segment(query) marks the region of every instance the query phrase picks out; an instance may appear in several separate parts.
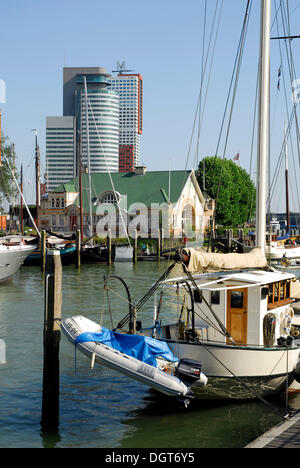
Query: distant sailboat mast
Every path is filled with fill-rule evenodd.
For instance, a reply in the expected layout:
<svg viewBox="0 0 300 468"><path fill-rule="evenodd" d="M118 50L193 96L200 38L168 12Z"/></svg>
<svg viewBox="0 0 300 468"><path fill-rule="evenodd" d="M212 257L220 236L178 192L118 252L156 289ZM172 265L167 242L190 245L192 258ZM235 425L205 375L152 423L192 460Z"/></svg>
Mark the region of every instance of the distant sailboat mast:
<svg viewBox="0 0 300 468"><path fill-rule="evenodd" d="M286 215L287 231L290 235L290 219L289 200L289 190L288 171L288 136L286 126L285 127L285 173L286 193Z"/></svg>
<svg viewBox="0 0 300 468"><path fill-rule="evenodd" d="M86 119L86 142L87 156L88 178L88 190L89 212L88 222L89 228L89 237L91 238L93 234L93 230L92 209L92 198L91 177L90 157L89 138L89 129L88 108L87 86L87 83L86 76L83 77L84 81L85 105Z"/></svg>

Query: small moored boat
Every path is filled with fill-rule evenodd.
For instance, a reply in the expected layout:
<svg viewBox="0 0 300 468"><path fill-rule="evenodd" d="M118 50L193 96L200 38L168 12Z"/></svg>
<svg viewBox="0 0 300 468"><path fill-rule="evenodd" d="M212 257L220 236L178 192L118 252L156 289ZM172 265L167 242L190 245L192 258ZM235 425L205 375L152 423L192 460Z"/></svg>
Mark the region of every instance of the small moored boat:
<svg viewBox="0 0 300 468"><path fill-rule="evenodd" d="M187 400L193 398L192 385L202 386L207 384L207 380L201 369L199 363L188 361L180 361L170 350L167 344L149 337L138 335L124 334L113 332L82 316L65 319L61 326L63 332L70 342L74 344L76 348L92 360L92 367L95 361L105 366L122 373L167 395L182 397Z"/></svg>

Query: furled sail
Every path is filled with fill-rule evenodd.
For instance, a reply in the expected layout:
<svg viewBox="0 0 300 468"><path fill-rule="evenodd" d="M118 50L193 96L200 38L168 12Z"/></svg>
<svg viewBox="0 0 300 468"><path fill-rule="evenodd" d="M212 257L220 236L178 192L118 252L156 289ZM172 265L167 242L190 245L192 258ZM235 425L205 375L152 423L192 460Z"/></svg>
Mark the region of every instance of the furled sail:
<svg viewBox="0 0 300 468"><path fill-rule="evenodd" d="M265 256L261 249L257 248L246 254L230 253L226 254L214 253L208 253L203 251L199 251L191 248L185 250L186 253L190 258L188 266L188 271L191 273L195 273L199 271L208 270L218 271L219 270L231 270L253 268L262 268L267 266L267 261Z"/></svg>

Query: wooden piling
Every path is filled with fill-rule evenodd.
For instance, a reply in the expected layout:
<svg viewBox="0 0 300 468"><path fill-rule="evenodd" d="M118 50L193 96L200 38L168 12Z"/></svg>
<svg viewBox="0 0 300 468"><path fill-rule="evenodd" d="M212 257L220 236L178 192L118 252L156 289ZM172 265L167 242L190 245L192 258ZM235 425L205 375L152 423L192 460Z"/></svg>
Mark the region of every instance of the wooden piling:
<svg viewBox="0 0 300 468"><path fill-rule="evenodd" d="M138 234L136 229L135 232L134 241L133 258L133 263L136 264L137 264L138 258Z"/></svg>
<svg viewBox="0 0 300 468"><path fill-rule="evenodd" d="M80 269L81 263L81 231L79 230L77 230L76 235L76 260L75 265L77 269Z"/></svg>
<svg viewBox="0 0 300 468"><path fill-rule="evenodd" d="M159 228L157 231L157 260L160 261L161 251L161 231Z"/></svg>
<svg viewBox="0 0 300 468"><path fill-rule="evenodd" d="M41 422L43 430L53 430L57 429L59 421L59 348L61 333L60 329L61 319L62 297L62 267L60 253L58 250L48 251L46 258L46 264L44 286L44 354L43 377L43 389L42 412Z"/></svg>
<svg viewBox="0 0 300 468"><path fill-rule="evenodd" d="M107 244L108 254L107 265L111 265L112 263L112 254L111 256L112 250L112 244L111 237L111 233L109 230L109 234L107 236Z"/></svg>
<svg viewBox="0 0 300 468"><path fill-rule="evenodd" d="M44 272L45 272L46 260L47 247L46 246L46 232L44 229L41 233L41 271Z"/></svg>

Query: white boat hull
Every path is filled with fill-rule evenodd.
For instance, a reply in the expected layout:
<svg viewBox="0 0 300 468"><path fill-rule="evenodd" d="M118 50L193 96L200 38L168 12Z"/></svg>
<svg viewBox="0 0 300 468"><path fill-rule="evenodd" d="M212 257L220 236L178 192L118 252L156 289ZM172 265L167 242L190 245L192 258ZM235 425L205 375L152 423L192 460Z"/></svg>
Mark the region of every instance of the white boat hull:
<svg viewBox="0 0 300 468"><path fill-rule="evenodd" d="M202 369L208 380L208 384L204 387L198 389L193 386L191 388L196 399L252 399L281 393L286 390L287 378L289 387L294 382L294 372L300 353L300 349L296 346L287 349L278 347L270 348L227 345L208 343L195 344L172 340L167 340L170 349L180 359L184 358L198 360L202 365Z"/></svg>
<svg viewBox="0 0 300 468"><path fill-rule="evenodd" d="M265 251L266 255L266 258L270 260L278 260L284 258L291 260L289 259L296 259L300 258L300 245L294 247L278 246L274 246L270 245L272 246L267 246Z"/></svg>
<svg viewBox="0 0 300 468"><path fill-rule="evenodd" d="M115 262L132 262L133 258L133 247L126 246L122 247L118 247L117 245L116 249Z"/></svg>
<svg viewBox="0 0 300 468"><path fill-rule="evenodd" d="M106 345L98 342L77 343L76 348L89 358L103 365L126 375L138 381L167 395L187 398L192 395L189 388L178 378L125 354L113 349ZM88 332L94 333L101 332L102 328L94 322L82 316L72 317L62 321L61 329L69 341L74 344L77 337L83 333Z"/></svg>
<svg viewBox="0 0 300 468"><path fill-rule="evenodd" d="M0 251L0 283L8 280L12 278L17 272L27 257L34 249L34 247L22 245L18 246L1 246Z"/></svg>

